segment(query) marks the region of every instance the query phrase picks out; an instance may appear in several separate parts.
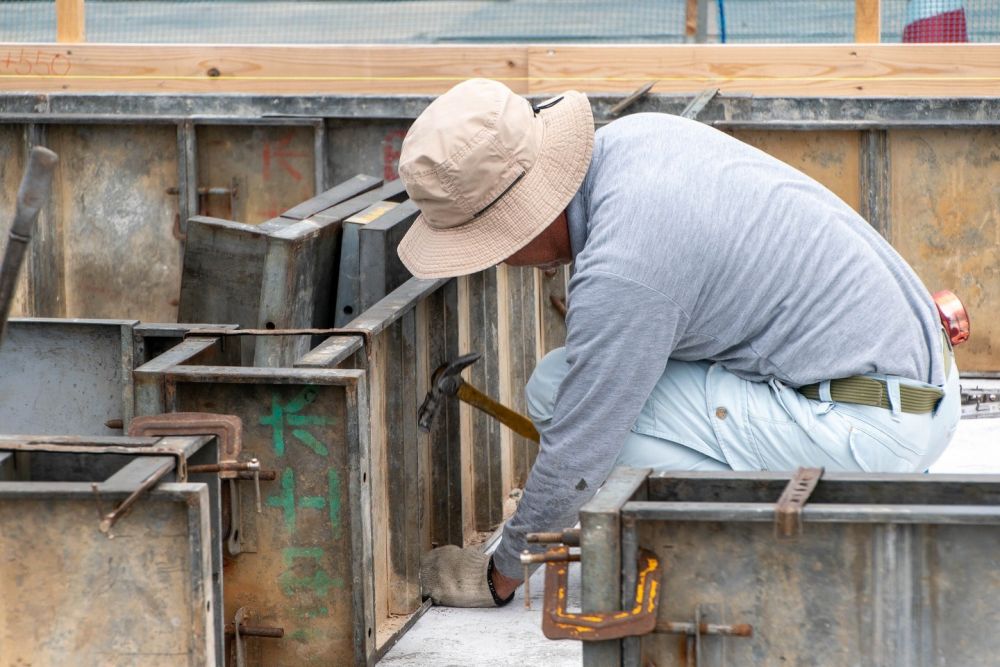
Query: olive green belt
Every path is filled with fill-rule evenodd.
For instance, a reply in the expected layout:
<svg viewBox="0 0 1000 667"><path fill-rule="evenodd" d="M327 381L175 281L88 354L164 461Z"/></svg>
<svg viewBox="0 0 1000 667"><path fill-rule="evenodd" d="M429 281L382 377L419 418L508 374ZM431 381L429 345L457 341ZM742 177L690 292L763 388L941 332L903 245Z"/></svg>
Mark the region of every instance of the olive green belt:
<svg viewBox="0 0 1000 667"><path fill-rule="evenodd" d="M834 402L851 403L891 409L886 381L864 376L857 376L848 378L830 380L830 397ZM900 408L903 412L919 414L933 412L944 393L941 389L930 387L920 387L908 385L900 385ZM819 383L799 387L798 391L809 399L820 400Z"/></svg>
<svg viewBox="0 0 1000 667"><path fill-rule="evenodd" d="M887 385L885 381L866 376L857 376L848 378L830 380L830 398L835 402L851 403L891 409ZM900 385L900 408L903 412L921 414L932 412L944 394L942 389L931 387L920 387L909 385ZM942 335L942 346L945 374L946 378L950 373L953 353L949 340ZM811 400L820 400L820 382L800 387L798 391Z"/></svg>

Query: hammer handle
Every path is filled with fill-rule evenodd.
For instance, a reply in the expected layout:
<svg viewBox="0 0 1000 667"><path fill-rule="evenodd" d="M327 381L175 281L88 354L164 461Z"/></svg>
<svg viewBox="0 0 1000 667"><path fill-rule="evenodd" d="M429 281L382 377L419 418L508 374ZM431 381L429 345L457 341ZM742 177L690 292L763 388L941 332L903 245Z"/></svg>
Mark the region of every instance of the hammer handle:
<svg viewBox="0 0 1000 667"><path fill-rule="evenodd" d="M539 442L539 435L532 422L526 417L492 399L467 383L463 381L456 394L459 399L495 418L516 433L535 442Z"/></svg>

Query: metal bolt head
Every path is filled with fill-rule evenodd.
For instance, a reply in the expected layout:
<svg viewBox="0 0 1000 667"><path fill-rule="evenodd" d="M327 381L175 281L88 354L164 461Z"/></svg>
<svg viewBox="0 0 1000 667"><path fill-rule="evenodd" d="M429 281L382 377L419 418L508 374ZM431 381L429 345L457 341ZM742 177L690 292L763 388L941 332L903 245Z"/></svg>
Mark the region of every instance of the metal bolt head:
<svg viewBox="0 0 1000 667"><path fill-rule="evenodd" d="M715 413L716 417L721 420L727 419L728 414L728 410L724 407L716 407Z"/></svg>

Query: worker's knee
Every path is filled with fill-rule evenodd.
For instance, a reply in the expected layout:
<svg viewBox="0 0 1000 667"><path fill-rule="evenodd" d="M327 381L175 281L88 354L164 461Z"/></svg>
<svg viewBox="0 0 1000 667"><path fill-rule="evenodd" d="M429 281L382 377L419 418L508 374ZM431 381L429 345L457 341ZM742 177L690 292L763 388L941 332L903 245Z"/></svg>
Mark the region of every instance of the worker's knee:
<svg viewBox="0 0 1000 667"><path fill-rule="evenodd" d="M546 422L551 419L554 409L556 394L562 382L568 371L565 348L560 347L549 352L536 366L525 388L527 411L532 420L537 424Z"/></svg>

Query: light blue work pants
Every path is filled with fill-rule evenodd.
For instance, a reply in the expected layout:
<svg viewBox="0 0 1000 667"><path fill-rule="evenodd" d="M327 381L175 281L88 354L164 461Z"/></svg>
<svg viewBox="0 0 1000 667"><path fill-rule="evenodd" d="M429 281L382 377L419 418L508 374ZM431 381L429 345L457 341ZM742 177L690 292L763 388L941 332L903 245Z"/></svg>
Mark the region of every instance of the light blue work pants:
<svg viewBox="0 0 1000 667"><path fill-rule="evenodd" d="M811 400L776 380L766 383L743 380L718 364L670 360L638 417L616 463L665 471L757 470L790 471L800 466L823 467L830 471L858 471L891 473L924 471L941 455L954 433L961 412L957 369L952 362L944 396L934 413L914 414L863 405ZM541 431L552 416L556 392L568 370L564 347L548 353L536 368L526 387L527 411ZM890 384L928 386L911 380L889 377Z"/></svg>

